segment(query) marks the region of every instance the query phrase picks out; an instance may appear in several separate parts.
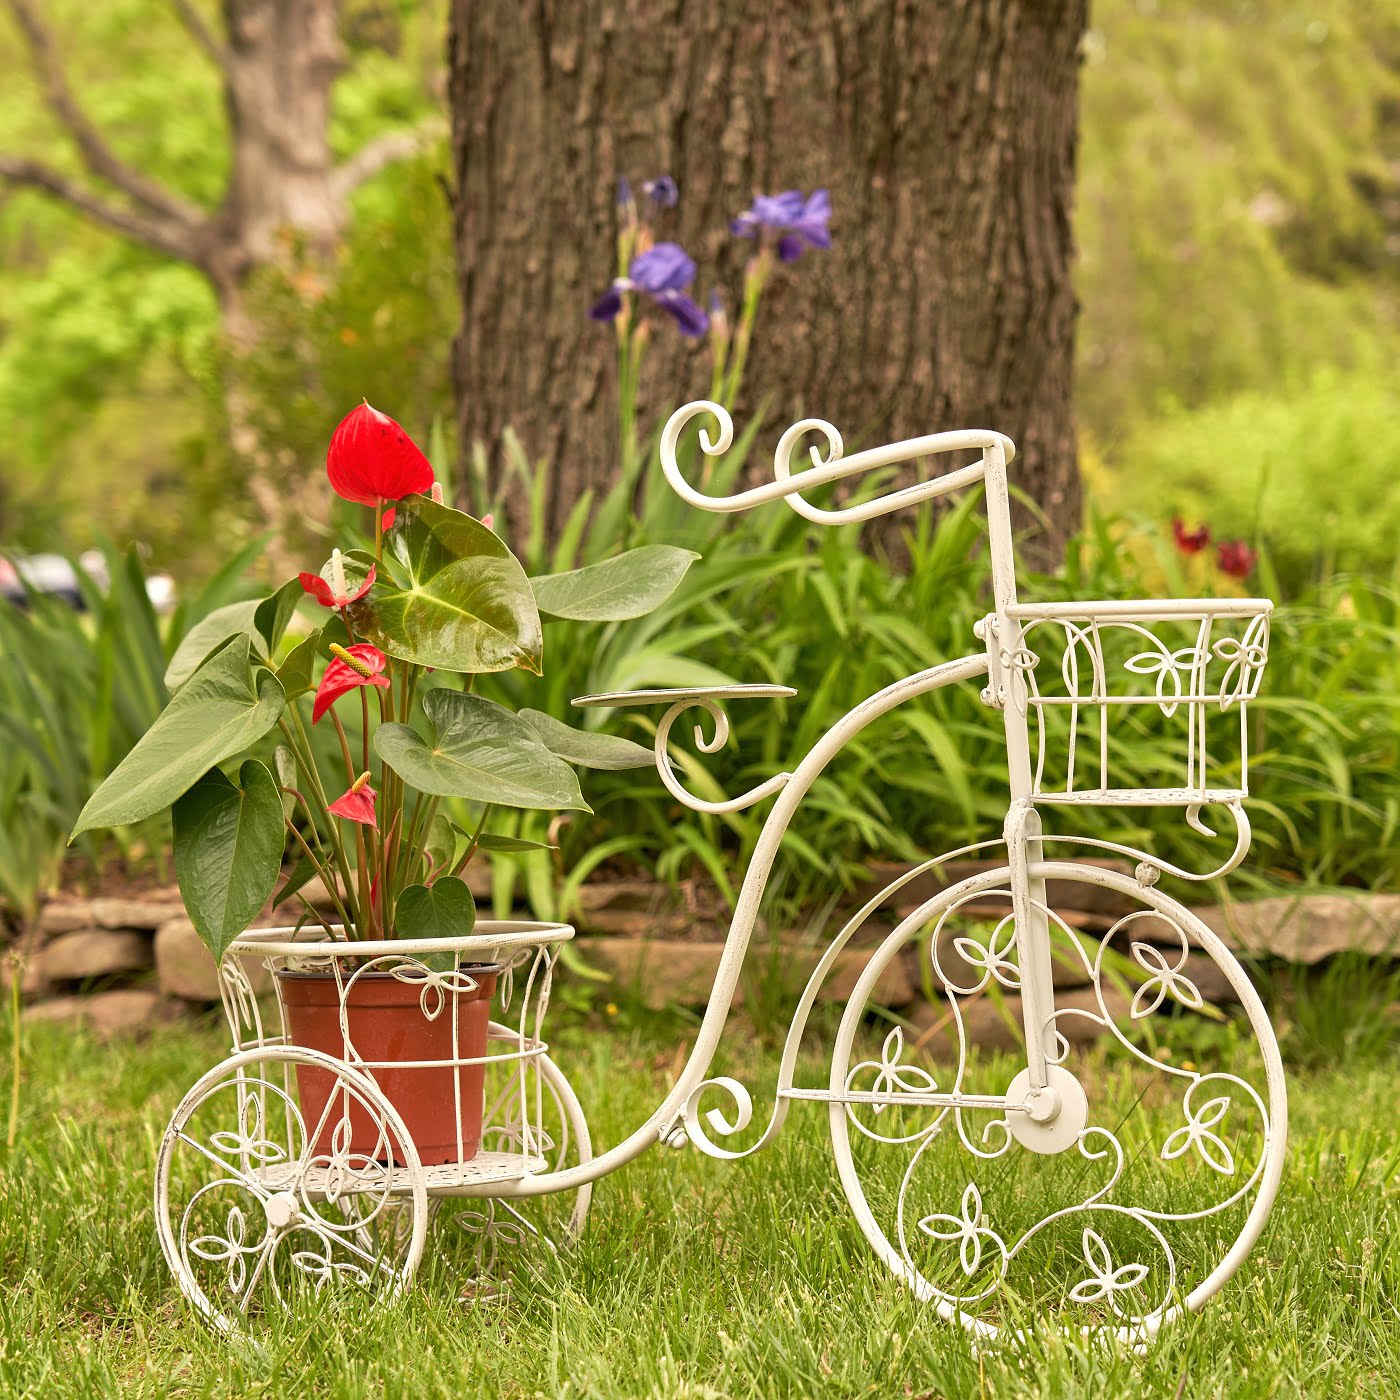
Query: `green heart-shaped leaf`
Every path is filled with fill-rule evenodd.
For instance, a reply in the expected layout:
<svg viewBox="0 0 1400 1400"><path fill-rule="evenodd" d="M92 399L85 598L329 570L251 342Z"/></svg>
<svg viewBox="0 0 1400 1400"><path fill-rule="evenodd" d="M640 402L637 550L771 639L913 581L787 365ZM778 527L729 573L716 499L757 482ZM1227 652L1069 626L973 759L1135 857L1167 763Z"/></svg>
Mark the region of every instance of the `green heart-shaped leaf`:
<svg viewBox="0 0 1400 1400"><path fill-rule="evenodd" d="M464 937L471 934L476 920L475 902L469 888L461 879L448 876L437 880L430 886L419 884L408 886L398 896L394 912L394 934L401 938L435 938Z"/></svg>
<svg viewBox="0 0 1400 1400"><path fill-rule="evenodd" d="M523 708L518 716L533 728L550 751L566 762L600 770L619 770L649 767L655 762L653 751L624 738L577 729L537 710Z"/></svg>
<svg viewBox="0 0 1400 1400"><path fill-rule="evenodd" d="M237 786L215 767L175 802L173 812L174 866L189 918L217 960L254 918L276 886L284 844L283 811L276 782L263 763L251 759L242 765Z"/></svg>
<svg viewBox="0 0 1400 1400"><path fill-rule="evenodd" d="M664 545L649 545L628 551L618 556L574 571L533 578L531 584L539 610L550 617L577 620L621 620L639 617L651 612L670 596L699 555L691 551Z"/></svg>
<svg viewBox="0 0 1400 1400"><path fill-rule="evenodd" d="M274 672L289 701L311 691L315 661L323 640L323 630L319 628L294 646Z"/></svg>
<svg viewBox="0 0 1400 1400"><path fill-rule="evenodd" d="M517 667L540 673L543 641L538 609L523 570L503 542L473 518L422 496L410 496L398 504L396 522L384 538L384 567L369 594L349 609L356 633L390 655L422 665L465 673L491 672Z"/></svg>
<svg viewBox="0 0 1400 1400"><path fill-rule="evenodd" d="M439 876L454 867L457 851L457 833L452 823L444 814L438 813L430 824L424 843L424 853L429 861L429 878Z"/></svg>
<svg viewBox="0 0 1400 1400"><path fill-rule="evenodd" d="M254 614L253 625L262 644L262 654L268 658L274 657L278 646L295 612L305 595L299 579L295 578L283 584L276 592L264 599L258 604Z"/></svg>
<svg viewBox="0 0 1400 1400"><path fill-rule="evenodd" d="M478 850L500 853L523 853L558 849L554 845L513 836L488 833L483 833L478 839Z"/></svg>
<svg viewBox="0 0 1400 1400"><path fill-rule="evenodd" d="M285 707L285 694L275 676L261 670L255 679L251 665L251 638L244 633L226 644L186 682L144 736L86 802L71 835L91 829L121 826L142 820L169 806L207 771L256 742L274 726Z"/></svg>
<svg viewBox="0 0 1400 1400"><path fill-rule="evenodd" d="M167 688L173 692L192 676L209 656L235 635L253 633L255 616L262 604L256 600L245 600L215 609L193 625L181 640L167 667L164 678Z"/></svg>
<svg viewBox="0 0 1400 1400"><path fill-rule="evenodd" d="M375 748L382 760L409 785L427 794L457 797L519 808L591 810L583 799L573 769L550 753L531 726L501 706L476 695L436 688L426 695L422 704L437 737L431 744L414 729L404 724L382 724L375 734Z"/></svg>
<svg viewBox="0 0 1400 1400"><path fill-rule="evenodd" d="M235 635L246 632L253 641L255 655L265 659L273 656L304 594L299 581L294 578L265 599L239 601L214 610L192 626L182 639L168 665L164 678L167 688L173 691L185 682L209 656Z"/></svg>

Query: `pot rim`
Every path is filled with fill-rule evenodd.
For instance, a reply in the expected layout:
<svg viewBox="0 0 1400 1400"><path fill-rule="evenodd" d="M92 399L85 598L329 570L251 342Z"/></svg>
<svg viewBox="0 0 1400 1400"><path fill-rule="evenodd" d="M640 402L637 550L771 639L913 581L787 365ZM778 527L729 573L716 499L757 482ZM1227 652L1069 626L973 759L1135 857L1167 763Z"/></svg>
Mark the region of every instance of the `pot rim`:
<svg viewBox="0 0 1400 1400"><path fill-rule="evenodd" d="M345 938L343 925L336 923L251 929L237 936L224 955L275 957L306 957L316 950L326 957L356 957L368 959L390 956L416 957L432 953L478 954L484 962L500 961L502 951L567 942L576 935L571 924L526 920L479 920L470 936L442 938L360 940Z"/></svg>
<svg viewBox="0 0 1400 1400"><path fill-rule="evenodd" d="M330 969L295 969L280 967L274 970L274 976L280 980L302 979L331 981L336 980L337 974ZM400 977L389 971L363 971L351 975L356 983L373 981L378 982L397 981L408 986L415 985L416 979ZM497 963L488 964L462 963L451 969L455 973L466 973L501 974L505 969L505 964ZM348 986L350 978L345 979Z"/></svg>

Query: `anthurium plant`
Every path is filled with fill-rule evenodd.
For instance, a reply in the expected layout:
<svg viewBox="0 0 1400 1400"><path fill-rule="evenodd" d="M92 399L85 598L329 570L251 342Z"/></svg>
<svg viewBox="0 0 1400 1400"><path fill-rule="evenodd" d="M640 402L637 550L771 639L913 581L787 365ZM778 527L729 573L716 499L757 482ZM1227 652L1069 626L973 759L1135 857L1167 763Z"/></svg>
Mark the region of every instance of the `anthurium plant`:
<svg viewBox="0 0 1400 1400"><path fill-rule="evenodd" d="M373 510L373 548L336 549L318 572L303 572L266 598L218 609L186 634L165 675L173 697L144 736L84 806L73 832L126 825L172 808L175 871L191 921L218 959L272 897L298 899L313 876L320 876L349 938L426 938L470 934L476 911L462 871L478 851L535 849L535 844L491 833L491 815L502 807L587 811L575 768L633 768L651 763L651 751L621 738L583 731L527 706L515 711L472 692L476 675L515 668L542 675L551 619L620 620L642 616L669 598L696 555L663 545L638 548L574 571L531 580L490 523L446 505L428 460L396 421L365 403L335 429L327 455L328 482L339 496ZM294 627L299 607L318 605L316 626ZM313 730L324 722L334 729L335 746L313 744ZM295 860L280 890L277 883L289 850ZM448 813L473 813L460 827Z"/></svg>

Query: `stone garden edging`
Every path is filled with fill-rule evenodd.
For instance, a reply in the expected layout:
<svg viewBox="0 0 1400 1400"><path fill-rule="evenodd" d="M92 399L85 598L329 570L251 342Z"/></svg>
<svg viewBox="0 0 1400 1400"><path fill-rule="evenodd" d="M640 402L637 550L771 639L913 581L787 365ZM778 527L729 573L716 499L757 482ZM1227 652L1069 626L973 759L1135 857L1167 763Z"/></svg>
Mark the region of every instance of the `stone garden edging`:
<svg viewBox="0 0 1400 1400"><path fill-rule="evenodd" d="M27 1019L83 1023L101 1035L122 1034L219 999L214 966L172 887L138 898L57 898L48 902L19 944ZM610 975L617 990L650 1007L704 1004L722 951L728 919L713 897L686 886L679 892L646 880L594 881L581 893L576 950L587 962ZM1400 894L1328 892L1201 906L1194 911L1229 947L1245 955L1311 966L1346 950L1384 959L1400 953ZM840 1002L849 994L873 946L905 915L943 887L985 867L979 862L959 862L917 877L868 921L831 970L821 998ZM940 1002L925 1001L912 948L886 971L877 989L878 1000L923 1029L936 1030L947 1012ZM1126 910L1113 892L1081 885L1049 892L1058 911L1073 892L1082 908L1063 907L1066 921L1087 939L1104 932ZM780 934L772 963L757 953L757 970L791 971L791 995L796 998L819 951L814 939ZM965 1003L973 1032L990 1045L1008 1039L1019 1008L1009 994L998 1005ZM1235 999L1223 975L1203 966L1194 970L1203 996L1217 1003ZM1056 983L1070 1002L1086 980L1081 971L1057 967ZM871 890L887 885L900 866L874 863ZM869 893L857 890L831 915L833 928ZM489 897L489 870L472 880L481 899ZM267 909L258 924L284 923L287 914ZM324 891L310 889L311 899L324 908Z"/></svg>

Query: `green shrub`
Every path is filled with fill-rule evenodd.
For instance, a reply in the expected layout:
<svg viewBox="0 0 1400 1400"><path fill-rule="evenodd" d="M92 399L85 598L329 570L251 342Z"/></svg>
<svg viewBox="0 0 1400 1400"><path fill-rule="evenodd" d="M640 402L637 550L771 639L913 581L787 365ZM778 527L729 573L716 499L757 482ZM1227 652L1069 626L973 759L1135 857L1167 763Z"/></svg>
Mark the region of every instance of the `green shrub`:
<svg viewBox="0 0 1400 1400"><path fill-rule="evenodd" d="M0 766L0 907L22 918L32 914L40 895L53 887L66 860L68 833L89 795L126 754L169 699L163 678L169 657L189 627L214 608L246 594L244 575L262 546L261 539L243 551L162 624L150 603L144 569L137 551L107 551L108 586L104 591L85 570L75 565L85 607L81 613L55 597L32 593L25 608L0 601L0 740L7 756ZM169 822L163 819L113 833L119 856L164 864ZM75 843L71 875L90 873L107 853L106 838L88 832Z"/></svg>
<svg viewBox="0 0 1400 1400"><path fill-rule="evenodd" d="M1391 376L1328 375L1316 377L1307 388L1287 397L1252 392L1194 412L1177 411L1131 435L1117 455L1117 465L1098 482L1105 507L1163 523L1175 513L1190 522L1207 521L1217 537L1240 537L1265 545L1284 596L1296 596L1339 571L1359 571L1385 578L1395 573L1400 539L1400 392Z"/></svg>
<svg viewBox="0 0 1400 1400"><path fill-rule="evenodd" d="M794 699L733 702L731 743L713 756L694 752L687 723L676 728L673 749L687 784L706 799L739 792L792 765L852 706L897 678L978 649L971 626L989 607L990 584L979 499L971 493L935 524L926 511L911 518L908 573L892 571L864 549L857 528L821 529L776 504L737 518L704 515L676 499L657 471L642 480L628 543L679 544L704 556L663 609L638 623L558 625L547 685L523 676L485 678L485 690L506 685L512 701L649 741L660 713L655 708L582 718L567 702L582 693L670 685L781 681L799 689ZM1269 672L1251 724L1251 782L1256 851L1242 878L1384 885L1400 875L1400 723L1400 605L1395 591L1371 580L1339 578L1313 588L1277 611ZM902 707L864 731L811 790L784 843L774 880L787 914L818 906L859 875L870 856L913 858L999 835L1006 802L1006 766L1000 726L970 682ZM573 820L559 832L564 905L581 879L607 859L638 862L672 882L701 869L732 899L768 806L719 817L680 809L651 773L597 774L589 795L597 815ZM1098 517L1074 543L1057 574L1023 577L1027 599L1189 596L1203 584L1160 537L1148 538ZM1178 809L1055 810L1053 828L1125 841L1190 869L1204 869L1229 852L1191 832ZM561 568L608 553L613 511L605 505L594 533L581 530L585 504L549 566ZM1115 780L1126 786L1162 786L1159 742L1146 733L1124 753ZM519 865L540 916L564 913L548 859L531 856ZM716 466L708 489L721 495L742 470L747 439ZM1267 557L1259 569L1265 590L1273 584ZM543 469L533 477L537 494L549 489Z"/></svg>

